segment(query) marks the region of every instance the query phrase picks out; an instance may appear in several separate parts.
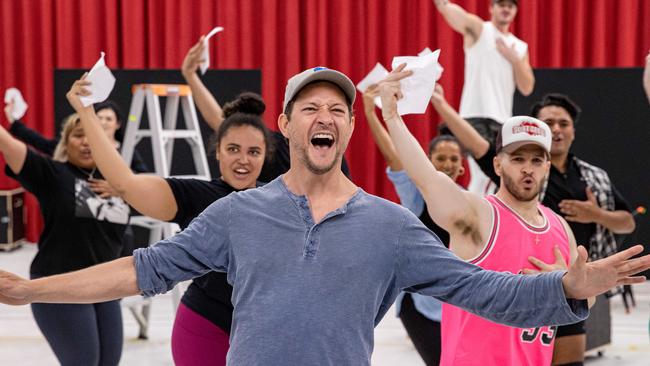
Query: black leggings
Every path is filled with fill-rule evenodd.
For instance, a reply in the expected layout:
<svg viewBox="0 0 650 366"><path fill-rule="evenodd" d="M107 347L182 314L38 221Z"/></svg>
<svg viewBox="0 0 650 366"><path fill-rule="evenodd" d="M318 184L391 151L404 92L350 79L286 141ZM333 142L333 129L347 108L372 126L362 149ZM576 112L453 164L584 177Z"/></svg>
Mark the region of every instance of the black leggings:
<svg viewBox="0 0 650 366"><path fill-rule="evenodd" d="M121 311L119 300L93 304L51 304L35 303L31 305L32 312L38 326L50 345L61 365L86 365L90 366L101 365L118 365L121 357L123 342L123 329Z"/></svg>
<svg viewBox="0 0 650 366"><path fill-rule="evenodd" d="M402 322L417 351L427 366L438 366L440 362L441 346L440 322L433 321L427 318L416 310L414 303L410 294L406 293L402 302L399 315Z"/></svg>

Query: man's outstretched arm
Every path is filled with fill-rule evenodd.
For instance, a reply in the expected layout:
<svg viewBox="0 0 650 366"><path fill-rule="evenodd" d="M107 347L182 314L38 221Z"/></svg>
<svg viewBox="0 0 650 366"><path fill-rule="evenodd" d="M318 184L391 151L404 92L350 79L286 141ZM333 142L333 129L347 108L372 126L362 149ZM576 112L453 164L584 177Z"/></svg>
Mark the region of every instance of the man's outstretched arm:
<svg viewBox="0 0 650 366"><path fill-rule="evenodd" d="M504 272L489 271L461 260L441 245L436 245L437 241L413 216L406 216L398 245L396 280L397 289L432 296L492 321L516 327L533 327L574 323L584 319L588 314L587 301L580 301L603 293L617 285L633 284L645 281L644 277L634 275L650 268L650 255L629 259L643 251L643 247L639 245L604 259L587 263L587 254L583 246L578 248L578 256L567 272L559 271L537 275L516 275Z"/></svg>
<svg viewBox="0 0 650 366"><path fill-rule="evenodd" d="M179 282L201 276L211 270L227 272L229 257L228 243L230 216L230 203L227 197L217 201L210 206L183 231L146 248L136 250L133 256L118 259L77 271L33 280L27 280L8 272L0 271L0 302L12 305L20 305L33 302L56 303L91 303L107 301L141 293L146 296L151 296L168 291Z"/></svg>
<svg viewBox="0 0 650 366"><path fill-rule="evenodd" d="M73 272L31 280L27 280L8 272L0 271L0 302L12 305L21 305L35 302L44 303L91 303L102 302L135 295L140 292L136 282L136 274L133 256L129 256Z"/></svg>

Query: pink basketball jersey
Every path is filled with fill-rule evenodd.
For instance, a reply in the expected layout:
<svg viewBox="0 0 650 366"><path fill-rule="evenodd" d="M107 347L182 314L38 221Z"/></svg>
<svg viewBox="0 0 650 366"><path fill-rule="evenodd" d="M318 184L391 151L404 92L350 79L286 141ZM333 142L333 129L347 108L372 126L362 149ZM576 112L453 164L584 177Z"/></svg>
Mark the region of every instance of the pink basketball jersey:
<svg viewBox="0 0 650 366"><path fill-rule="evenodd" d="M442 344L441 366L490 365L498 366L511 365L550 365L552 359L554 339L557 327L545 327L528 329L516 328L497 324L450 305L443 303L441 328ZM492 195L486 198L493 208L494 215L492 232L488 241L479 255L468 261L483 268L503 272L518 273L525 268L536 269L528 260L528 256L533 256L547 263L555 263L553 248L558 245L568 265L570 259L568 236L558 216L549 209L540 204L539 210L544 217L544 226L535 227L528 224L513 210L497 197Z"/></svg>

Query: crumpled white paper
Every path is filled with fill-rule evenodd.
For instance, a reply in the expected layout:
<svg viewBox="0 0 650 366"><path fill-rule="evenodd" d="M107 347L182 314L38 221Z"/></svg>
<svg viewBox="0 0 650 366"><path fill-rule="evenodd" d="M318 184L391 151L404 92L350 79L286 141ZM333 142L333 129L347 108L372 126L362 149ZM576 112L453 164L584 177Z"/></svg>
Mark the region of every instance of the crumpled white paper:
<svg viewBox="0 0 650 366"><path fill-rule="evenodd" d="M414 114L421 114L425 113L437 79L437 61L441 50L437 50L432 53L421 56L402 56L394 57L392 63L393 70L403 63L408 64L404 69L413 71L412 75L400 81L402 93L404 97L397 102L397 110L399 115Z"/></svg>
<svg viewBox="0 0 650 366"><path fill-rule="evenodd" d="M208 42L210 38L218 33L223 31L225 29L219 26L212 29L206 36L203 41L204 45L203 51L201 56L204 61L200 65L201 74L205 74L210 65L209 46Z"/></svg>
<svg viewBox="0 0 650 366"><path fill-rule="evenodd" d="M4 100L6 104L13 102L12 108L10 112L11 115L14 120L18 120L23 117L25 113L28 108L28 106L23 97L20 91L16 88L8 88L5 93Z"/></svg>
<svg viewBox="0 0 650 366"><path fill-rule="evenodd" d="M444 69L440 63L438 61L436 64L437 69L437 73L436 82L440 79L444 70ZM419 53L418 52L418 56L425 56L425 55L433 53L433 52L430 48L426 47Z"/></svg>
<svg viewBox="0 0 650 366"><path fill-rule="evenodd" d="M368 75L361 81L356 86L358 90L362 93L370 86L379 82L385 78L389 73L382 64L378 62ZM380 96L376 96L374 100L376 106L381 109L382 108Z"/></svg>
<svg viewBox="0 0 650 366"><path fill-rule="evenodd" d="M92 95L79 97L84 107L97 103L99 103L107 99L113 89L116 79L105 64L105 53L101 52L100 58L88 73L85 80L91 81L91 84L87 87L90 91Z"/></svg>

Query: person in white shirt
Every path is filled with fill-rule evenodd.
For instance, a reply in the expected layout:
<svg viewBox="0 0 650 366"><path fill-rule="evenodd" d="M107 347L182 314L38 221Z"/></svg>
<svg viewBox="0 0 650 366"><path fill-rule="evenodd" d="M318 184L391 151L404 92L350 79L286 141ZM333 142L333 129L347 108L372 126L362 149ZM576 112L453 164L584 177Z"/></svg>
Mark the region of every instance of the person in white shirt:
<svg viewBox="0 0 650 366"><path fill-rule="evenodd" d="M484 138L494 143L503 122L512 115L513 97L516 88L522 94L526 96L531 94L534 88L535 80L530 64L527 44L512 34L509 29L518 11L518 0L491 0L490 12L491 16L490 21L485 21L476 15L467 12L461 7L446 0L434 0L437 10L451 27L463 36L465 56L465 68L464 83L459 110L461 116L469 122ZM473 160L469 159L471 180L468 190L481 194L491 193L490 181L481 171Z"/></svg>

